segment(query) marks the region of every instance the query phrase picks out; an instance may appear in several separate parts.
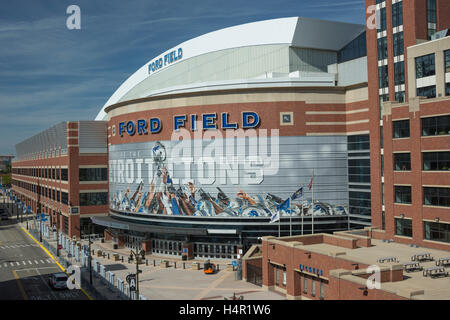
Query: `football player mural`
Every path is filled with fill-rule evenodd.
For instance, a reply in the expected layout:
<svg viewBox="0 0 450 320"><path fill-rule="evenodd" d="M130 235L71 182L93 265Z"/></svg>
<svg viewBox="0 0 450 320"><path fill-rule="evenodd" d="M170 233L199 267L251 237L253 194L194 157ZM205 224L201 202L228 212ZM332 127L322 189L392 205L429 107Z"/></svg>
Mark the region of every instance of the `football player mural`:
<svg viewBox="0 0 450 320"><path fill-rule="evenodd" d="M327 203L315 202L313 207L310 201L303 199L303 186L290 196L288 201L270 193L263 195L258 194L253 197L249 195L243 190L238 189L237 193L233 196L228 196L217 186L217 195L214 197L191 181L186 184L174 185L166 164L166 149L162 143L156 142L152 150L152 155L155 166L152 179L147 190L144 189L144 182L140 182L134 191L130 190L130 184L125 190L112 193L110 201L112 209L130 212L139 213L187 216L231 216L254 217L270 217L279 211L283 215L343 215L348 213L344 206L333 206Z"/></svg>

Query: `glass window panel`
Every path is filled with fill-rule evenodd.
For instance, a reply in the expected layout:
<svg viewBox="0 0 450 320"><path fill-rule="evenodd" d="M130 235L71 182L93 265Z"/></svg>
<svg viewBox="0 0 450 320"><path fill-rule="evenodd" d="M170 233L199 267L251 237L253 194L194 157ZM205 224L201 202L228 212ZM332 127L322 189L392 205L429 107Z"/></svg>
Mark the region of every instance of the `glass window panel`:
<svg viewBox="0 0 450 320"><path fill-rule="evenodd" d="M393 121L393 138L408 138L410 135L410 131L409 120L401 120L399 121Z"/></svg>
<svg viewBox="0 0 450 320"><path fill-rule="evenodd" d="M411 204L411 186L394 186L395 200L394 202L396 203Z"/></svg>

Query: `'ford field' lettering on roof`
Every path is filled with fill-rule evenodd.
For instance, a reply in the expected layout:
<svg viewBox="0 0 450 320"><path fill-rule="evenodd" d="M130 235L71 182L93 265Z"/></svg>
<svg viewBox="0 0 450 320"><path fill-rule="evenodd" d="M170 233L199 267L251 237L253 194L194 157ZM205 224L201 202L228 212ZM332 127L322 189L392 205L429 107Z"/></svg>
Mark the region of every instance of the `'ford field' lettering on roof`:
<svg viewBox="0 0 450 320"><path fill-rule="evenodd" d="M151 74L172 63L182 59L183 55L183 51L181 47L176 50L174 50L152 61L148 66L148 73Z"/></svg>

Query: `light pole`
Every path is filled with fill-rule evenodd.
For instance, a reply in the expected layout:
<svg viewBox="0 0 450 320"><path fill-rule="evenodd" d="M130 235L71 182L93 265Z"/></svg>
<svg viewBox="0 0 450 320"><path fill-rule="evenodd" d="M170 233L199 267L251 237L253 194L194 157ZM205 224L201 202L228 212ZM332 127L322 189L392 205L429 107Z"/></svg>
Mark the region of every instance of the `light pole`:
<svg viewBox="0 0 450 320"><path fill-rule="evenodd" d="M89 265L90 279L90 283L92 286L92 266L91 262L92 258L91 255L91 235L90 233L88 237L89 243Z"/></svg>
<svg viewBox="0 0 450 320"><path fill-rule="evenodd" d="M56 223L57 239L57 255L59 258L60 253L59 248L59 220L61 212L59 208L59 211L57 213Z"/></svg>
<svg viewBox="0 0 450 320"><path fill-rule="evenodd" d="M134 257L136 261L136 300L139 300L139 273L143 271L139 270L139 257L141 257L141 259L145 259L145 251L141 249L138 253L138 249L136 249L136 251L131 250L130 258L132 259L134 255Z"/></svg>

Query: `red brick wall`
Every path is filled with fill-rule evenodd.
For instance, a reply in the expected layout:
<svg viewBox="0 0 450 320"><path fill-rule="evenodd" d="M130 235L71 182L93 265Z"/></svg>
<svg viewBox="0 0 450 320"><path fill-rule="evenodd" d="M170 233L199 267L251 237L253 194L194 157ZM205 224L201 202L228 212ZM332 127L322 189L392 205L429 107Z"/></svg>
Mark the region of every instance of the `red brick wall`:
<svg viewBox="0 0 450 320"><path fill-rule="evenodd" d="M68 181L66 182L49 179L14 174L13 179L37 185L37 184L51 188L67 190L68 194L68 202L74 206L79 206L79 194L80 190L94 190L103 189L108 190L108 184L79 184L79 165L108 165L108 154L86 155L79 155L78 150L78 122L67 122L67 140L68 146L67 155L55 157L50 156L42 159L18 161L12 163L12 168L31 167L57 167L64 166L68 168ZM62 215L69 217L69 237L75 236L79 237L80 233L80 216L87 214L104 214L108 212L108 205L102 206L84 206L80 207L80 215L69 215L69 206L56 201L41 195L40 197L41 211L51 215L51 223L55 222L56 217L56 213L60 208ZM35 213L38 211L37 198L37 194L33 192L14 186L13 189L20 193L26 201L31 207L31 211ZM64 224L61 216L59 226L60 230L64 230Z"/></svg>
<svg viewBox="0 0 450 320"><path fill-rule="evenodd" d="M395 237L395 241L402 243L413 243L422 246L445 250L449 250L450 244L441 244L424 241L424 232L423 219L433 220L438 216L441 221L450 222L448 215L448 208L423 206L423 185L442 186L449 186L450 172L445 171L439 172L430 172L422 171L422 151L448 150L450 142L449 136L421 137L421 117L424 116L448 114L450 102L446 101L427 103L423 103L427 100L422 100L419 112L409 113L409 106L392 108L392 116L384 118L384 133L386 138L384 147L385 159L385 195L386 217L386 238L394 238L395 234L394 217L404 214L406 218L412 219L413 229L413 239ZM409 118L410 124L410 138L392 140L393 120ZM392 152L409 151L411 155L411 171L394 171L394 166ZM412 204L394 204L394 185L403 185L411 185L412 191Z"/></svg>

